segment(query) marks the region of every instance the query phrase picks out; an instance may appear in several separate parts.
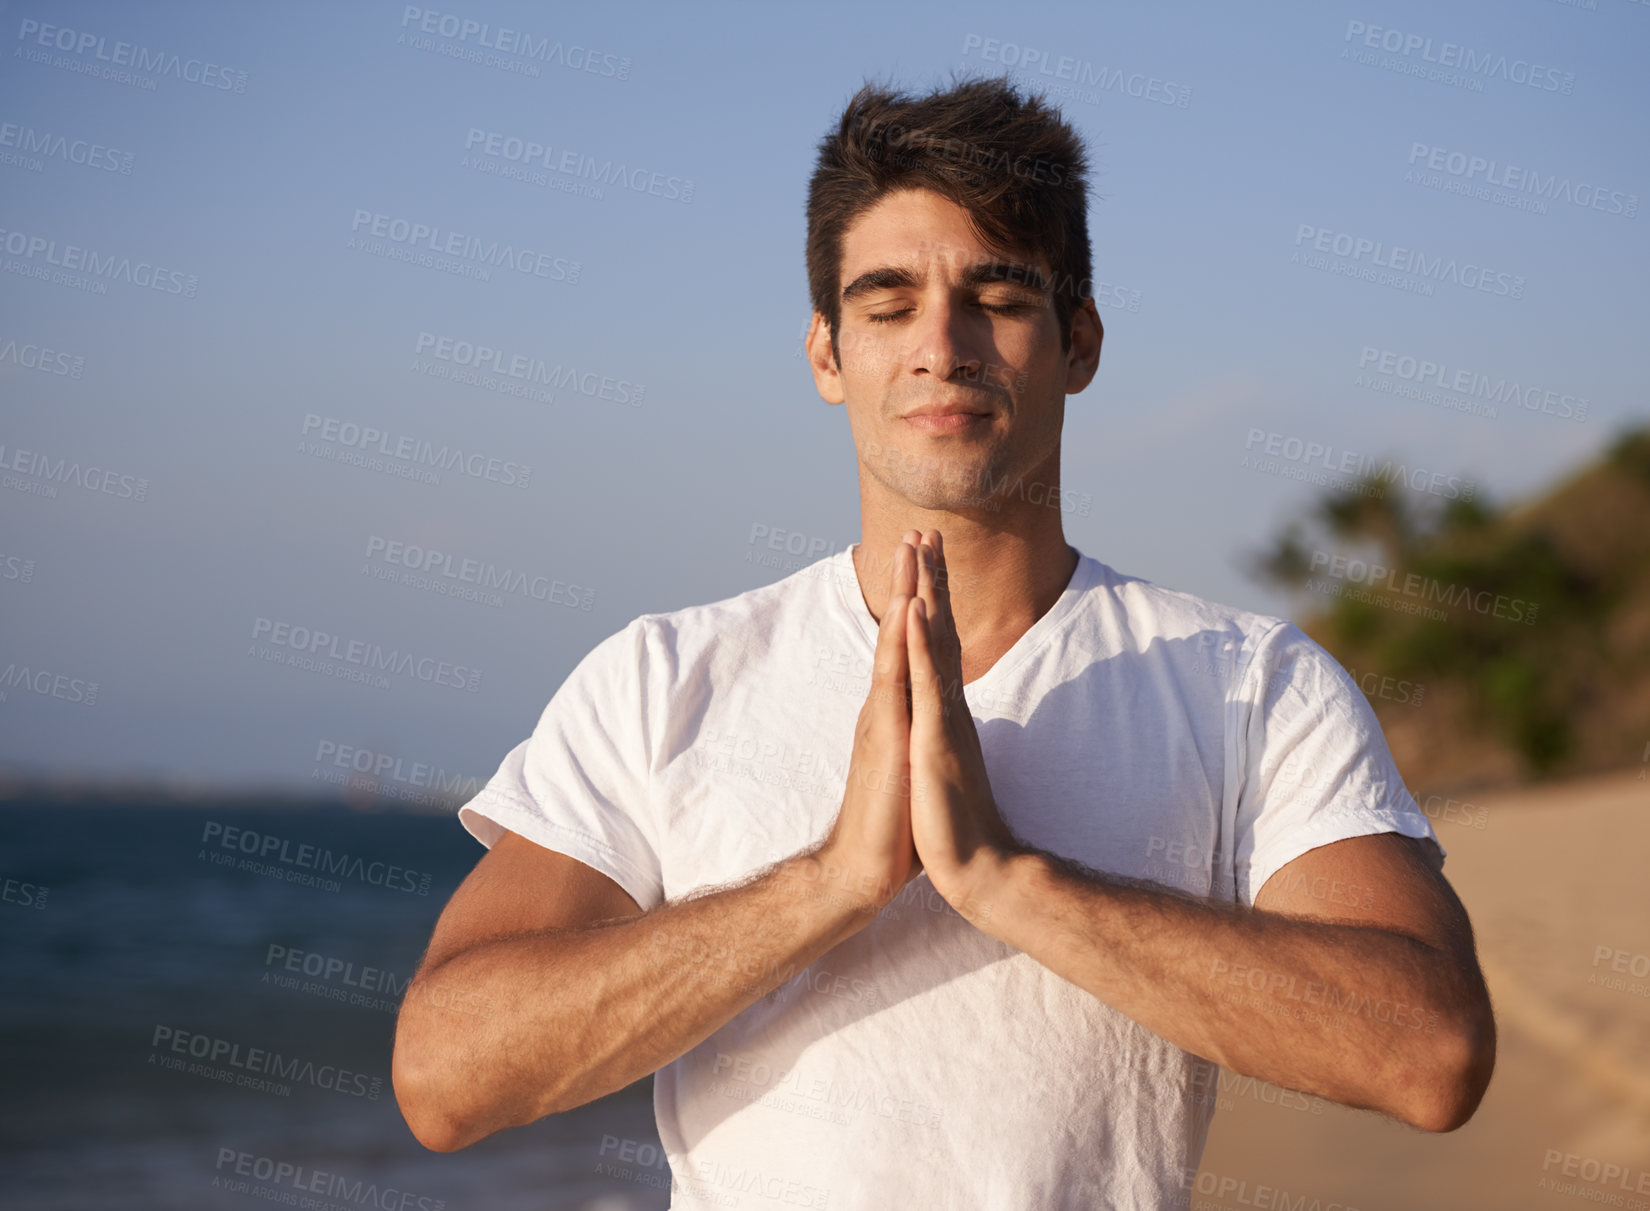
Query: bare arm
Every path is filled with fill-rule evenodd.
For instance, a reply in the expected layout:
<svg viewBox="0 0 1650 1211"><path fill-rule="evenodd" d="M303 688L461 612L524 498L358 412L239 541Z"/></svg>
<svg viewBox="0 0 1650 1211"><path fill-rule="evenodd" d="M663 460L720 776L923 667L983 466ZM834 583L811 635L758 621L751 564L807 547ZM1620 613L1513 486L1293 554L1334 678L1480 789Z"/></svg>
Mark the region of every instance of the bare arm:
<svg viewBox="0 0 1650 1211"><path fill-rule="evenodd" d="M446 907L399 1016L392 1072L397 1097L412 1131L426 1146L442 1152L462 1148L502 1128L524 1124L615 1091L671 1062L871 919L846 896L811 894L821 884L821 860L799 855L740 885L672 903L645 914L610 878L573 859L507 833L478 865Z"/></svg>
<svg viewBox="0 0 1650 1211"><path fill-rule="evenodd" d="M1107 876L1017 842L997 811L971 714L946 688L960 680L960 646L943 580L943 541L913 533L923 547L907 629L912 690L911 773L914 843L935 887L955 907L984 904L974 923L1179 1046L1238 1071L1350 1105L1378 1109L1428 1131L1450 1131L1470 1118L1486 1090L1495 1060L1494 1021L1465 911L1439 869L1430 844L1389 833L1344 839L1308 851L1273 874L1249 908L1197 899L1151 883ZM1336 886L1361 894L1334 896Z"/></svg>
<svg viewBox="0 0 1650 1211"><path fill-rule="evenodd" d="M819 845L758 872L743 882L666 904L646 913L612 880L583 864L509 832L485 855L445 908L400 1012L391 1073L396 1095L409 1127L426 1147L454 1151L506 1127L525 1124L618 1090L678 1058L758 999L866 925L918 870L909 822L904 640L889 621L879 636L872 690L859 716L843 803L832 831Z"/></svg>
<svg viewBox="0 0 1650 1211"><path fill-rule="evenodd" d="M1163 888L1104 877L1032 850L1008 858L1002 880L974 893L991 904L988 930L1170 1041L1239 1072L1357 1107L1377 1109L1427 1131L1451 1131L1469 1119L1487 1087L1496 1054L1494 1022L1465 911L1426 853L1427 844L1391 833L1337 841L1304 854L1269 878L1253 910L1195 899Z"/></svg>

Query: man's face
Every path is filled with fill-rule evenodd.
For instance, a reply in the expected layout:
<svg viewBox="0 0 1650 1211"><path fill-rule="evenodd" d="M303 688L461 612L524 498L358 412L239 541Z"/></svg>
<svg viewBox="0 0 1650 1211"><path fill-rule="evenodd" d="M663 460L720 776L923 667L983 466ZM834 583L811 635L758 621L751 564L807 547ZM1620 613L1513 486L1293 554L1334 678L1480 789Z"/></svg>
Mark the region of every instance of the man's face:
<svg viewBox="0 0 1650 1211"><path fill-rule="evenodd" d="M1062 351L1047 261L1021 250L1009 256L991 251L973 235L963 208L931 191L912 189L889 194L857 219L845 234L841 272L840 371L830 361L829 336L823 317L816 315L807 340L817 386L825 400L845 404L862 468L884 487L920 508L956 512L993 508L992 500L1035 475L1056 477L1065 394L1085 387L1095 373L1101 333L1092 302L1086 300L1075 318L1071 350Z"/></svg>

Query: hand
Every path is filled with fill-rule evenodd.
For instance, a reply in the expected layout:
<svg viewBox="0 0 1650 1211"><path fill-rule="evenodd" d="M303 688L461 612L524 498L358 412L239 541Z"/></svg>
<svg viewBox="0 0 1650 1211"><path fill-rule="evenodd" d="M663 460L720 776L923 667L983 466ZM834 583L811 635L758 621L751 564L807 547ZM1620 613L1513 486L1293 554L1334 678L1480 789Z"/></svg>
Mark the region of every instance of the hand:
<svg viewBox="0 0 1650 1211"><path fill-rule="evenodd" d="M919 557L916 592L909 604L905 629L911 689L910 747L911 827L915 848L937 891L960 912L984 903L983 889L1000 874L1005 858L1023 849L1005 824L995 804L972 715L963 694L960 642L951 608L942 538L937 530L921 535L914 531Z"/></svg>
<svg viewBox="0 0 1650 1211"><path fill-rule="evenodd" d="M917 589L917 556L913 547L902 544L895 552L890 598L879 625L870 691L858 717L843 803L831 831L815 856L825 865L821 876L827 890L859 902L873 912L888 904L922 867L913 843L910 812L910 697L906 630L908 606Z"/></svg>

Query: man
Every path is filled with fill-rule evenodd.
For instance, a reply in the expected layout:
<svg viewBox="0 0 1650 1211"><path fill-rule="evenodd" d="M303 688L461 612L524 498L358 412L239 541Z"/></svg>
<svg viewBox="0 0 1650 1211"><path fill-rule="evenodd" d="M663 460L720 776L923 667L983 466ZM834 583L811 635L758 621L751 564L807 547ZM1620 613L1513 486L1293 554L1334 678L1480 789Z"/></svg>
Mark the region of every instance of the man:
<svg viewBox="0 0 1650 1211"><path fill-rule="evenodd" d="M490 850L446 906L399 1019L393 1083L418 1139L443 1151L587 1102L654 1072L658 1126L675 1177L672 1206L1183 1207L1212 1116L1211 1063L1441 1132L1473 1114L1493 1068L1494 1028L1465 913L1440 872L1442 851L1400 778L1370 708L1342 669L1295 627L1121 575L1064 542L1058 472L1064 400L1095 376L1103 331L1090 292L1083 148L1057 114L999 81L969 81L918 100L866 86L822 145L809 196L810 362L820 395L845 406L859 460L863 541L778 582L707 606L639 617L588 654L461 820Z"/></svg>

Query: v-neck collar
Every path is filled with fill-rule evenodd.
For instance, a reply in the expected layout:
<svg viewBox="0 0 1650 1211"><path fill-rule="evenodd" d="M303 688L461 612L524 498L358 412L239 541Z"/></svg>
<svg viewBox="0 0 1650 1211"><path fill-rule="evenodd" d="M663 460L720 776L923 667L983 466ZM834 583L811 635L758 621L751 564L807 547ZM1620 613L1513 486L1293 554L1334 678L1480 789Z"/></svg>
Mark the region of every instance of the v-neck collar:
<svg viewBox="0 0 1650 1211"><path fill-rule="evenodd" d="M986 672L963 687L965 693L988 691L1043 645L1045 639L1062 625L1084 593L1094 584L1098 567L1096 562L1068 543L1078 558L1070 580L1053 606L1033 623ZM874 654L879 626L864 600L853 561L853 554L860 544L854 543L828 558L837 565L831 578L836 582L840 604L856 624L868 655Z"/></svg>

